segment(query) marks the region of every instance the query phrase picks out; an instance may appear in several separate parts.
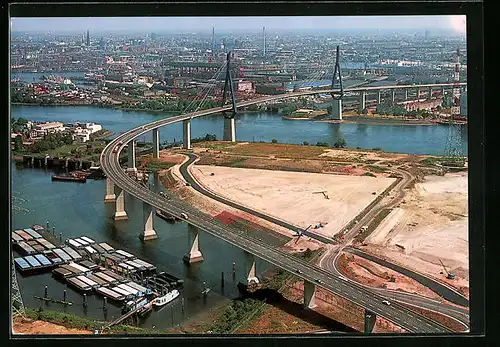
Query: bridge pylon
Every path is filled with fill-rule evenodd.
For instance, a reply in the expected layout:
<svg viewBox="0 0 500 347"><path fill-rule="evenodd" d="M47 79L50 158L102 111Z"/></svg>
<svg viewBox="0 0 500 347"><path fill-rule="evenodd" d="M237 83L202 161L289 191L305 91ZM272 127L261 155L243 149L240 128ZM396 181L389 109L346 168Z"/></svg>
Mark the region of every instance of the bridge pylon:
<svg viewBox="0 0 500 347"><path fill-rule="evenodd" d="M341 89L338 91L333 91L331 94L332 98L333 98L331 110L331 119L338 120L342 120L342 99L344 94L343 87L341 72L340 68L339 53L339 45L336 48L336 58L332 80L332 86L331 84L332 89L337 88Z"/></svg>
<svg viewBox="0 0 500 347"><path fill-rule="evenodd" d="M190 264L203 261L204 259L203 255L199 248L199 237L198 228L194 226L190 225L188 225L188 234L190 230L194 233L194 238L192 244L189 242L190 237L188 235L188 242L190 246L190 248L189 252L185 255L184 254L183 260L185 263Z"/></svg>
<svg viewBox="0 0 500 347"><path fill-rule="evenodd" d="M304 296L304 301L303 305L304 309L311 309L316 307L315 299L316 285L313 283L304 280L304 292L303 290Z"/></svg>
<svg viewBox="0 0 500 347"><path fill-rule="evenodd" d="M236 102L236 97L234 91L234 87L230 69L231 52L228 52L227 56L226 73L224 88L222 98L222 106L224 106L226 102L227 92L229 91L231 97L231 101L232 105L231 113L223 112L224 116L224 125L223 140L226 141L236 142L235 123L234 119L236 115L237 111Z"/></svg>

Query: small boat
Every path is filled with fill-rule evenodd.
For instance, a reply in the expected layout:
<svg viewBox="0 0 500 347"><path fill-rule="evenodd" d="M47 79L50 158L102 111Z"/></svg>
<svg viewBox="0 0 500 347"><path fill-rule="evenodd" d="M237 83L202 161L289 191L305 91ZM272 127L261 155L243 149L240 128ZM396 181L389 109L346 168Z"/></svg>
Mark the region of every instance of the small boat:
<svg viewBox="0 0 500 347"><path fill-rule="evenodd" d="M156 307L160 307L172 301L180 295L179 291L175 289L169 292L165 295L154 300L153 303Z"/></svg>

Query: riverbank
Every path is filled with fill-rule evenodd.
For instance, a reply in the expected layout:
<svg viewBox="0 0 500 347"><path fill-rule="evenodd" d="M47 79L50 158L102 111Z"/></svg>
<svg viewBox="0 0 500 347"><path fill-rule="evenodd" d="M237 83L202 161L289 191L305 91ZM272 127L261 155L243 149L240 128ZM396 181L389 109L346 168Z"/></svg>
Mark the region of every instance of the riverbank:
<svg viewBox="0 0 500 347"><path fill-rule="evenodd" d="M35 334L92 334L96 329L100 332L105 323L70 314L55 311L35 309L26 309L25 314L27 318L18 317L13 320L13 334L26 334L30 335ZM105 334L135 334L166 333L156 330L151 330L135 327L128 325L120 324L122 325L115 325L105 332Z"/></svg>
<svg viewBox="0 0 500 347"><path fill-rule="evenodd" d="M336 123L342 122L345 123L365 124L388 125L420 125L418 126L427 125L438 125L438 119L427 120L409 119L405 119L400 117L384 116L380 115L366 116L355 116L343 115L343 119L341 121L337 120L319 120L315 122Z"/></svg>

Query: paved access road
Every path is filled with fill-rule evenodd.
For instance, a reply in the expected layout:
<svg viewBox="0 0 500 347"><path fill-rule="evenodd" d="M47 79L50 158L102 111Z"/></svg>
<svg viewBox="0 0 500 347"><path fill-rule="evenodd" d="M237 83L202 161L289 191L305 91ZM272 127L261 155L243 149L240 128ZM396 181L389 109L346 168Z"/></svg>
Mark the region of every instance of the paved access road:
<svg viewBox="0 0 500 347"><path fill-rule="evenodd" d="M139 136L160 126L171 124L197 116L205 115L217 112L212 109L175 117L159 120L129 131L118 137L106 146L101 155L101 167L109 179L116 185L136 198L149 204L176 217L181 218L181 214L186 213L190 224L215 236L268 262L287 271L294 273L299 277L355 303L392 322L410 332L417 333L446 333L451 331L445 327L396 303L388 306L381 302L386 299L355 283L347 282L335 275L308 263L292 255L275 249L263 242L245 236L243 232L220 222L185 203L175 198L166 199L139 184L126 174L125 170L121 168L118 159L119 154L128 142ZM217 108L219 113L231 106ZM116 146L119 153L112 153Z"/></svg>
<svg viewBox="0 0 500 347"><path fill-rule="evenodd" d="M200 186L188 171L188 167L199 157L189 152L189 160L184 163L180 166L180 171L183 177L195 190L215 200L232 207L240 210L288 229L297 233L301 232L305 235L324 243L334 244L336 242L329 238L307 231L302 228L296 226L276 218L236 203L223 197L216 195Z"/></svg>

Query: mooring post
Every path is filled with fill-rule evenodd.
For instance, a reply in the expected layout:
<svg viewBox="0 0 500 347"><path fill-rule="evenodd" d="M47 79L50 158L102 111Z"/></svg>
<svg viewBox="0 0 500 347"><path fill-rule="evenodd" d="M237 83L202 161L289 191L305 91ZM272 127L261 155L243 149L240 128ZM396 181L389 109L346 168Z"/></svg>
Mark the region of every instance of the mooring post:
<svg viewBox="0 0 500 347"><path fill-rule="evenodd" d="M224 287L224 272L222 272L221 275L221 287Z"/></svg>
<svg viewBox="0 0 500 347"><path fill-rule="evenodd" d="M184 315L184 298L181 298L181 306L182 312Z"/></svg>
<svg viewBox="0 0 500 347"><path fill-rule="evenodd" d="M107 301L107 297L103 297L103 310L106 311L107 309L107 305L106 307Z"/></svg>
<svg viewBox="0 0 500 347"><path fill-rule="evenodd" d="M52 227L52 232L55 237L55 227Z"/></svg>
<svg viewBox="0 0 500 347"><path fill-rule="evenodd" d="M86 307L87 307L87 297L85 292L83 295L83 306Z"/></svg>
<svg viewBox="0 0 500 347"><path fill-rule="evenodd" d="M50 229L49 226L49 221L46 221L46 229L48 233Z"/></svg>
<svg viewBox="0 0 500 347"><path fill-rule="evenodd" d="M67 295L67 291L65 290L64 289L63 296L63 301L66 302Z"/></svg>
<svg viewBox="0 0 500 347"><path fill-rule="evenodd" d="M45 289L44 297L47 298L48 294L48 287L46 284Z"/></svg>
<svg viewBox="0 0 500 347"><path fill-rule="evenodd" d="M60 241L62 241L62 233L60 233Z"/></svg>

